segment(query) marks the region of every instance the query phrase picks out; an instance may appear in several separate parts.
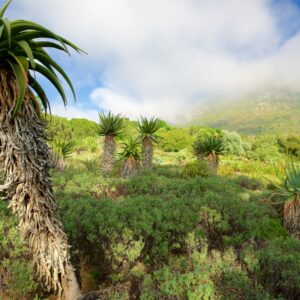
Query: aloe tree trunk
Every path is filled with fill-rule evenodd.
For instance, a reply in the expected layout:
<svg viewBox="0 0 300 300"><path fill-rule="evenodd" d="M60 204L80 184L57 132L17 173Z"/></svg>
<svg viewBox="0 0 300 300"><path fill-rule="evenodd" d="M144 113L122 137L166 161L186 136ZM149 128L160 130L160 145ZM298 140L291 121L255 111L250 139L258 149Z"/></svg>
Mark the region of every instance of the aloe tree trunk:
<svg viewBox="0 0 300 300"><path fill-rule="evenodd" d="M0 188L10 202L9 206L19 219L19 229L29 247L37 275L44 287L55 292L63 299L74 300L79 296L80 292L69 255L69 245L61 224L56 215L56 208L52 193L51 181L49 179L49 150L45 138L45 125L38 114L39 106L33 94L28 90L23 104L17 116L13 118L13 110L17 97L18 91L15 79L10 72L0 68L0 164L4 164L5 182Z"/></svg>
<svg viewBox="0 0 300 300"><path fill-rule="evenodd" d="M143 140L142 151L143 167L147 169L148 169L152 168L153 152L153 145L152 141L150 137L145 137Z"/></svg>
<svg viewBox="0 0 300 300"><path fill-rule="evenodd" d="M137 161L132 157L128 157L125 161L122 168L121 172L121 176L124 178L127 178L135 176L138 174L139 165Z"/></svg>
<svg viewBox="0 0 300 300"><path fill-rule="evenodd" d="M295 196L295 198L288 201L284 204L284 223L285 227L289 230L289 232L297 238L300 239L300 201L299 196Z"/></svg>
<svg viewBox="0 0 300 300"><path fill-rule="evenodd" d="M105 172L109 172L112 171L114 163L115 157L115 152L116 148L115 137L111 135L106 135L105 138L103 152L102 166L102 170Z"/></svg>
<svg viewBox="0 0 300 300"><path fill-rule="evenodd" d="M207 158L212 175L216 175L218 170L219 162L219 156L217 154L213 153L211 153Z"/></svg>

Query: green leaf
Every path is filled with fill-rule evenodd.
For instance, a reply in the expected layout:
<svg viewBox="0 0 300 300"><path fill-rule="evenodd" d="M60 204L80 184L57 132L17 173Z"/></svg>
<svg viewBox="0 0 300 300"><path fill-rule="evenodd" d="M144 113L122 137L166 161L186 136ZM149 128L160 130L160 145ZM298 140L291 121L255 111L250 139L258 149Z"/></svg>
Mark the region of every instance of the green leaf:
<svg viewBox="0 0 300 300"><path fill-rule="evenodd" d="M10 49L11 45L11 28L9 20L7 18L3 18L1 19L2 21L4 26L7 33L8 39L8 46Z"/></svg>
<svg viewBox="0 0 300 300"><path fill-rule="evenodd" d="M10 4L12 1L13 0L8 0L3 6L0 10L0 17L4 17L3 16L7 8Z"/></svg>
<svg viewBox="0 0 300 300"><path fill-rule="evenodd" d="M19 63L14 63L8 60L8 62L15 76L18 88L18 97L14 110L13 116L15 116L19 110L24 100L27 86L26 74L24 74L24 71Z"/></svg>
<svg viewBox="0 0 300 300"><path fill-rule="evenodd" d="M30 63L33 68L35 68L35 63L33 54L31 48L27 42L23 40L23 41L18 42L18 44L24 51L29 59Z"/></svg>
<svg viewBox="0 0 300 300"><path fill-rule="evenodd" d="M0 28L0 39L1 37L4 29L4 25L1 25Z"/></svg>
<svg viewBox="0 0 300 300"><path fill-rule="evenodd" d="M45 92L44 91L44 90L33 76L30 75L32 74L28 74L29 82L30 87L34 90L40 99L43 106L46 112L47 112L47 109L50 108L49 102Z"/></svg>
<svg viewBox="0 0 300 300"><path fill-rule="evenodd" d="M65 106L67 104L67 100L63 89L56 75L47 68L40 64L36 64L35 71L39 72L41 74L50 81L57 90L61 96Z"/></svg>
<svg viewBox="0 0 300 300"><path fill-rule="evenodd" d="M70 79L69 78L62 68L50 57L47 53L43 51L44 52L34 52L35 54L36 59L37 59L42 63L47 66L49 66L49 65L57 70L67 82L73 94L75 101L76 99L75 91Z"/></svg>
<svg viewBox="0 0 300 300"><path fill-rule="evenodd" d="M35 42L31 41L30 44L34 49L37 48L52 48L60 50L66 52L65 48L64 48L61 46L53 42L43 41L39 42Z"/></svg>

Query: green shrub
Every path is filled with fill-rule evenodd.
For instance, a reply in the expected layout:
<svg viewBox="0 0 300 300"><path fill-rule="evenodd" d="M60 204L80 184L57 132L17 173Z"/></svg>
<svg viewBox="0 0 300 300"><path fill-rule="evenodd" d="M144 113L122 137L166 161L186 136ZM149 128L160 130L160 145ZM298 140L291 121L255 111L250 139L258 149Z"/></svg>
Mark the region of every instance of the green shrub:
<svg viewBox="0 0 300 300"><path fill-rule="evenodd" d="M246 154L246 152L250 150L250 144L244 141L240 135L236 132L232 132L225 130L222 131L222 136L224 151L225 154L229 154L241 156Z"/></svg>
<svg viewBox="0 0 300 300"><path fill-rule="evenodd" d="M158 146L161 149L167 152L178 152L183 149L189 146L191 143L193 139L192 137L188 135L188 133L186 129L176 128L172 128L174 129L167 130L163 128L158 131L158 136L162 137L159 141Z"/></svg>
<svg viewBox="0 0 300 300"><path fill-rule="evenodd" d="M245 176L238 176L235 180L235 182L243 188L250 190L258 190L263 188L263 184L257 179L256 178L252 178Z"/></svg>
<svg viewBox="0 0 300 300"><path fill-rule="evenodd" d="M185 178L192 178L197 176L206 177L210 175L210 169L206 161L202 160L196 160L198 161L187 163L183 168L182 173L182 177Z"/></svg>
<svg viewBox="0 0 300 300"><path fill-rule="evenodd" d="M153 272L152 276L145 276L141 291L141 300L162 299L188 299L192 300L211 299L271 299L263 290L261 286L254 284L240 266L233 251L229 249L223 254L217 251L213 251L210 255L207 251L205 247L200 251L193 252L189 258L181 256L177 257L172 257L167 265Z"/></svg>
<svg viewBox="0 0 300 300"><path fill-rule="evenodd" d="M29 256L27 251L17 229L17 220L11 216L6 208L6 203L2 202L0 198L0 299L33 299L37 289L37 285L33 278L33 270L29 260Z"/></svg>
<svg viewBox="0 0 300 300"><path fill-rule="evenodd" d="M292 136L278 138L278 143L282 152L286 154L295 156L296 157L300 157L300 137L292 135Z"/></svg>
<svg viewBox="0 0 300 300"><path fill-rule="evenodd" d="M256 251L255 255L258 260L258 265L256 268L254 275L261 284L275 296L280 296L286 299L300 299L300 241L290 238L283 239L283 238L274 237L274 239L270 240L264 247Z"/></svg>

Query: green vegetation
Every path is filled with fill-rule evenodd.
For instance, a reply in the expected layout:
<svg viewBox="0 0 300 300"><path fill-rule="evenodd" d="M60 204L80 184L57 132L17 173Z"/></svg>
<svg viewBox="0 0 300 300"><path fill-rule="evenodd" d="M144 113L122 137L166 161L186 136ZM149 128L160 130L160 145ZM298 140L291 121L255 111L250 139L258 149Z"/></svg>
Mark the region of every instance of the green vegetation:
<svg viewBox="0 0 300 300"><path fill-rule="evenodd" d="M300 241L290 234L282 212L281 198L274 184L280 186L284 178L288 175L288 190L297 185L296 165L285 173L285 161L289 159L285 154L276 136L252 137L242 137L237 133L201 127L177 128L167 125L158 131L159 143L163 140L162 136L167 130L170 134L170 141L164 136L165 145L171 143L177 132L185 132L190 144L178 152L164 152L159 148L154 151L154 164L151 170L139 170L139 164L141 143L137 123L125 119L123 134L117 141L118 152L123 159L116 162L113 172L108 176L99 169L103 143L91 130L90 135L82 137L77 127L72 129L74 122L61 119L66 128L71 128L74 152L66 158L68 165L64 172L52 171L54 194L58 200L58 209L70 242L72 259L80 276L83 292L98 290L98 296L104 299L174 299L297 299L300 295ZM207 137L215 137L209 145L216 143L218 147L213 147L221 157L218 176L212 174L206 160L195 160L192 146L194 141L201 140L207 141ZM128 158L136 163L133 176L119 177ZM20 292L24 299L30 299L37 291L34 281L32 287ZM28 258L23 252L15 261L25 262L26 274L32 274L28 262ZM49 132L59 125L59 118L53 116L48 128ZM7 231L1 234L7 239ZM10 292L5 288L1 294ZM6 222L9 229L12 223ZM127 135L135 137L128 140Z"/></svg>
<svg viewBox="0 0 300 300"><path fill-rule="evenodd" d="M300 129L300 118L298 117L300 113L300 93L288 90L272 89L274 90L264 91L247 95L239 98L229 99L219 99L215 101L210 101L202 106L199 113L195 114L195 118L192 123L213 127L222 128L232 131L237 131L241 134L249 134L253 135L262 134L278 134L282 135L291 134L299 135Z"/></svg>

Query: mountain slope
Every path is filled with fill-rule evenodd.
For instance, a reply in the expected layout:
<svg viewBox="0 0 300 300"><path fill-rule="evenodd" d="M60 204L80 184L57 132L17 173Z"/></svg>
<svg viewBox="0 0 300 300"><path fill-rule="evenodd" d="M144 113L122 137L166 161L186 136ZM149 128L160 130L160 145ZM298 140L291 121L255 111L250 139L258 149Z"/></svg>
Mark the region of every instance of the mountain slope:
<svg viewBox="0 0 300 300"><path fill-rule="evenodd" d="M218 127L230 130L234 130L244 134L275 133L283 133L300 134L300 93L282 90L249 95L240 98L229 100L219 100L204 104L199 110L193 122L202 125L214 127Z"/></svg>

